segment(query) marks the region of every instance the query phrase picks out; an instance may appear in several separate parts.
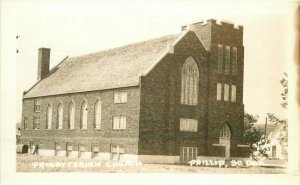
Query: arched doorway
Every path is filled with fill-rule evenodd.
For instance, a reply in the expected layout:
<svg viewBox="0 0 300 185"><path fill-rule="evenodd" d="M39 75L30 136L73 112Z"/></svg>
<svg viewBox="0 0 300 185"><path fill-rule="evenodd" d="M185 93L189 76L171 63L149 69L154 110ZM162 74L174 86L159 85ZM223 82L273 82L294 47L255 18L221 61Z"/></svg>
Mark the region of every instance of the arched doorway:
<svg viewBox="0 0 300 185"><path fill-rule="evenodd" d="M225 145L225 158L229 158L230 156L230 148L231 138L231 134L229 126L228 126L226 122L221 128L219 134L219 143Z"/></svg>

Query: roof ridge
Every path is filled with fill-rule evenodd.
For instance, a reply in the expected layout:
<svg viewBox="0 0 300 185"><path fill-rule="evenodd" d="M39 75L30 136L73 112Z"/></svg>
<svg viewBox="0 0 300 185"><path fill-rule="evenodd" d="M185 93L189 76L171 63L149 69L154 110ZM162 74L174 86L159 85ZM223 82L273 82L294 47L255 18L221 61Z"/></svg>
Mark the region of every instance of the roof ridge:
<svg viewBox="0 0 300 185"><path fill-rule="evenodd" d="M134 46L136 46L151 42L158 41L156 42L161 42L163 40L167 40L172 38L177 37L181 35L181 33L175 33L177 34L172 34L163 36L150 39L138 42L135 42L121 46L111 48L98 51L86 54L70 57L68 58L73 59L80 58L90 56L97 54L105 53L119 50L123 48L128 48Z"/></svg>

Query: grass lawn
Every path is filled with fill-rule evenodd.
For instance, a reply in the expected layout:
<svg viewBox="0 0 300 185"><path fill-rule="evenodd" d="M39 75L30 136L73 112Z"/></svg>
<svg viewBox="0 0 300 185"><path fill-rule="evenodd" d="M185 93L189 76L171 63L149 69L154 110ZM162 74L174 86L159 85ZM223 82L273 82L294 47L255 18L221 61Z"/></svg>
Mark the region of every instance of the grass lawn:
<svg viewBox="0 0 300 185"><path fill-rule="evenodd" d="M57 157L35 156L26 154L28 155L17 155L16 166L17 172L74 172L117 173L210 173L227 173L256 174L260 173L267 174L273 174L286 173L286 168L276 167L246 167L226 168L212 167L196 166L178 165L156 164L151 164L131 163L124 166L120 166L120 164L116 162L108 161L101 161L94 159L76 159L61 157Z"/></svg>

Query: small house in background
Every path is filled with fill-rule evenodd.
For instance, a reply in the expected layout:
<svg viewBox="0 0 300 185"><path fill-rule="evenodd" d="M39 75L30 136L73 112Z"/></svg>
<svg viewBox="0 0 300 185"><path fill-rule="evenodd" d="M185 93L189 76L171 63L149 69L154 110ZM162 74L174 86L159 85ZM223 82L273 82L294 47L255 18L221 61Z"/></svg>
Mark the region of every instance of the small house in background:
<svg viewBox="0 0 300 185"><path fill-rule="evenodd" d="M269 160L270 159L286 159L286 157L284 154L283 146L281 145L280 140L281 133L283 129L284 125L280 123L275 123L277 124L268 124L266 127L266 132L265 132L270 140L269 147L269 151L267 152ZM258 127L263 129L264 131L265 129L265 125L261 124L262 125L258 125Z"/></svg>

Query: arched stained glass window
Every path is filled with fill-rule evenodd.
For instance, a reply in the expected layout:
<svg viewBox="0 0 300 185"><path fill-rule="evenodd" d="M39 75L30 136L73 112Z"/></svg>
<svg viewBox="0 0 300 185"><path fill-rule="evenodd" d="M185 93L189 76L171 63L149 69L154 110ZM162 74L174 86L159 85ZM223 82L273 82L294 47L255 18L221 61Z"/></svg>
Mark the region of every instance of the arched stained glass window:
<svg viewBox="0 0 300 185"><path fill-rule="evenodd" d="M181 83L182 81L181 94L181 104L193 105L197 105L198 101L199 78L199 71L197 65L195 61L192 57L188 57L183 65L182 72L182 78Z"/></svg>
<svg viewBox="0 0 300 185"><path fill-rule="evenodd" d="M75 121L75 105L73 101L72 101L69 107L69 119L68 128L70 129L74 129Z"/></svg>
<svg viewBox="0 0 300 185"><path fill-rule="evenodd" d="M80 128L83 129L87 129L87 124L88 108L87 103L85 100L82 104L81 109L81 121Z"/></svg>
<svg viewBox="0 0 300 185"><path fill-rule="evenodd" d="M49 129L50 130L52 126L52 106L50 103L47 108L47 116L46 125L46 129Z"/></svg>
<svg viewBox="0 0 300 185"><path fill-rule="evenodd" d="M95 119L94 128L96 129L100 129L101 127L101 101L99 100L97 100L95 104Z"/></svg>
<svg viewBox="0 0 300 185"><path fill-rule="evenodd" d="M63 121L63 107L61 103L60 103L58 107L58 120L57 129L62 129Z"/></svg>
<svg viewBox="0 0 300 185"><path fill-rule="evenodd" d="M231 133L228 125L225 123L220 130L220 134L219 137L224 138L230 138L231 137Z"/></svg>

